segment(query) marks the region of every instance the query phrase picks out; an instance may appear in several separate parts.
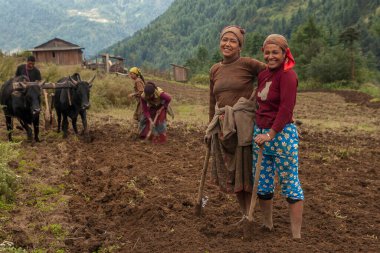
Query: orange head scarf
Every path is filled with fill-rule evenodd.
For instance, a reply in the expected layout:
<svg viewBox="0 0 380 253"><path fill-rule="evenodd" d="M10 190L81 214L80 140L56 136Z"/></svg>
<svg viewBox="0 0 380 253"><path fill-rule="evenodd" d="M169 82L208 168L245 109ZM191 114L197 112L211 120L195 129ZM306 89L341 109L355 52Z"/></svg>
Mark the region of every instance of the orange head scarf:
<svg viewBox="0 0 380 253"><path fill-rule="evenodd" d="M264 47L268 44L273 44L277 45L284 51L286 56L285 58L284 71L287 71L295 66L295 61L293 56L292 55L288 46L288 43L285 37L281 35L277 34L270 34L265 40L263 44L262 50L264 50Z"/></svg>

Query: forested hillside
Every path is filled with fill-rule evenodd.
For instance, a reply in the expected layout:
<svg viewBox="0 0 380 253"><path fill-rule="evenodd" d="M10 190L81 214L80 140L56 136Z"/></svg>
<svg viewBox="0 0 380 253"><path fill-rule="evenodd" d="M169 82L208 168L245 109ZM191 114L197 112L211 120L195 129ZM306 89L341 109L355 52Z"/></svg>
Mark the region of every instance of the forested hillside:
<svg viewBox="0 0 380 253"><path fill-rule="evenodd" d="M259 51L264 38L271 33L278 33L286 35L290 40L290 45L301 70L300 75L315 78L319 78L315 72L316 67L321 67L328 72L333 71L330 65L343 65L335 71L341 72L339 76L332 77L322 77L322 81L331 81L357 77L357 69L363 68L367 70L376 72L380 67L380 0L286 0L282 1L262 0L176 0L166 12L146 27L138 32L132 37L119 42L110 48L115 54L125 56L128 64L167 69L170 63L184 64L190 67L193 73L205 73L213 62L219 60L218 49L218 38L220 30L225 26L231 24L236 24L245 28L247 32L247 41L243 54L261 57ZM356 62L354 68L349 64Z"/></svg>
<svg viewBox="0 0 380 253"><path fill-rule="evenodd" d="M115 1L97 0L56 0L52 1L36 0L0 0L0 14L1 18L0 27L0 50L7 51L28 49L43 43L55 37L64 39L86 48L85 54L90 55L94 54L100 50L113 44L121 39L131 35L136 31L144 27L156 17L166 10L173 0L119 0Z"/></svg>

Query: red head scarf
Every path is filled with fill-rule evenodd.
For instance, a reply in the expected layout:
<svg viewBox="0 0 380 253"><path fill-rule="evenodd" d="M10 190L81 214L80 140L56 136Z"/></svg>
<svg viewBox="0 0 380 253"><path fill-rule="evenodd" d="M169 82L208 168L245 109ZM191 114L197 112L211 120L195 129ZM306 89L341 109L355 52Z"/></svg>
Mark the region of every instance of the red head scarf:
<svg viewBox="0 0 380 253"><path fill-rule="evenodd" d="M288 43L285 37L281 35L277 34L271 34L264 41L262 49L268 44L273 44L278 45L284 52L285 50L285 58L284 71L287 71L295 66L295 61L293 56L292 55L288 46Z"/></svg>

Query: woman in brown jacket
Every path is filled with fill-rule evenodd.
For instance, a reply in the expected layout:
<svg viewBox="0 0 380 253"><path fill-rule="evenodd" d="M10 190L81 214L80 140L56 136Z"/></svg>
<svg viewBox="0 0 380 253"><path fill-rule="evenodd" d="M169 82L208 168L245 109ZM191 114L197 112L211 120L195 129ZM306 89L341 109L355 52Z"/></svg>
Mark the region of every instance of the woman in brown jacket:
<svg viewBox="0 0 380 253"><path fill-rule="evenodd" d="M239 138L240 133L246 134L247 131L253 132L254 111L250 113L251 122L248 126L240 129L237 126L236 133L228 136L222 136L226 129L223 129L224 120L227 114L222 113L229 108L236 106L242 98L246 100L251 99L258 74L267 67L265 64L252 58L240 56L244 41L244 36L245 32L240 26L227 26L220 32L220 51L223 56L223 60L213 65L210 70L210 93L209 116L210 122L218 122L220 131L218 133L207 131L205 141L211 145L213 150L212 177L213 181L218 185L222 191L229 193L235 193L243 214L243 220L248 214L253 186L252 167L252 145L249 141L242 144Z"/></svg>

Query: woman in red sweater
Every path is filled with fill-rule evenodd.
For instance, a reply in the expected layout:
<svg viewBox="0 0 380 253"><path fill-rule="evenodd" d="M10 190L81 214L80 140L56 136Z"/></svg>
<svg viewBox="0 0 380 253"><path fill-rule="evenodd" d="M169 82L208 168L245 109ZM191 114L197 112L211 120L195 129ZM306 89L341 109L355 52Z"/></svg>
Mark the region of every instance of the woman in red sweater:
<svg viewBox="0 0 380 253"><path fill-rule="evenodd" d="M261 172L258 187L258 194L260 206L264 213L264 227L270 230L273 230L272 210L274 187L274 178L277 171L282 192L289 204L290 213L291 231L294 238L301 238L301 230L304 194L298 176L298 144L299 140L296 127L293 123L293 111L295 106L298 81L295 71L292 69L295 64L294 58L291 54L286 38L281 35L273 34L267 37L263 44L263 52L268 68L259 74L256 95L259 107L256 113L256 124L254 130L253 157L253 165L254 171L258 155L259 147L263 147L263 159L261 165Z"/></svg>
<svg viewBox="0 0 380 253"><path fill-rule="evenodd" d="M166 135L167 128L166 117L169 104L171 100L171 96L160 88L156 86L154 82L147 82L144 88L144 91L141 96L142 116L139 123L139 135L141 139L150 139L154 143L165 143L167 140L167 133Z"/></svg>

